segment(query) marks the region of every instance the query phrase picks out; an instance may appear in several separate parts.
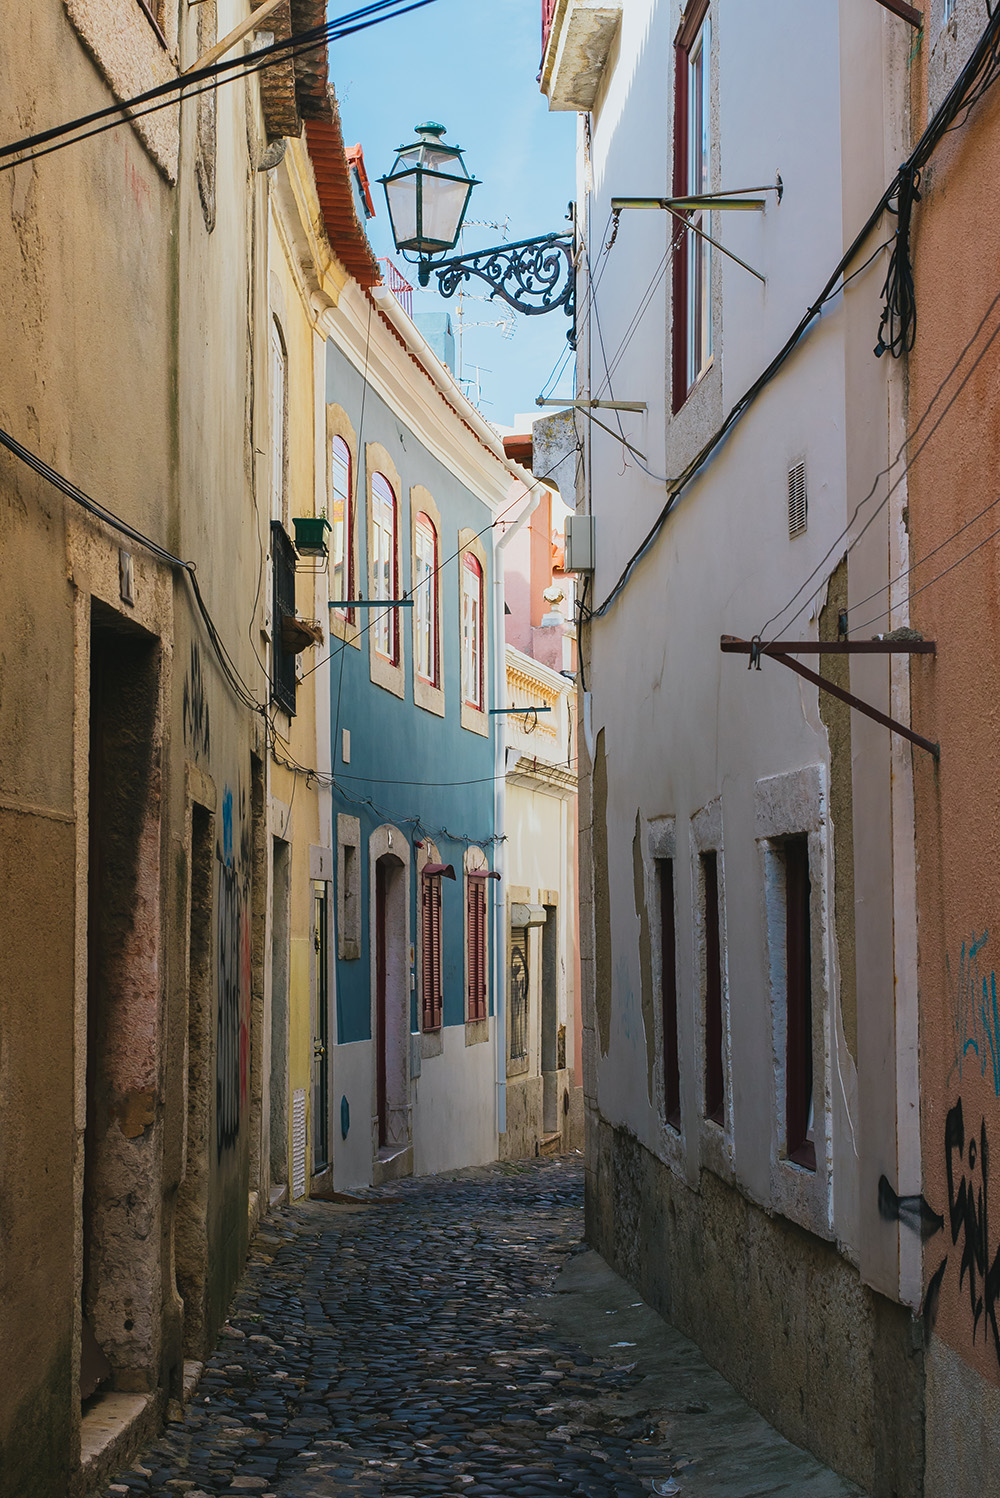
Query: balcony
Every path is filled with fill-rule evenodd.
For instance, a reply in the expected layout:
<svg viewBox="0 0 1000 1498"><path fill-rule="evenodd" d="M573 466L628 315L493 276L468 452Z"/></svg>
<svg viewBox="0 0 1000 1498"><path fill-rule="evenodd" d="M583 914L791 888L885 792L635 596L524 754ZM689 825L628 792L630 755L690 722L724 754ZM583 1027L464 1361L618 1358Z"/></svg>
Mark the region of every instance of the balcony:
<svg viewBox="0 0 1000 1498"><path fill-rule="evenodd" d="M413 294L413 287L400 272L390 257L380 257L378 262L385 267L385 280L391 292L408 316L412 318L413 312L412 300Z"/></svg>
<svg viewBox="0 0 1000 1498"><path fill-rule="evenodd" d="M543 55L539 83L551 110L585 112L592 109L597 98L605 68L613 48L621 21L622 6L588 0L542 0L542 27Z"/></svg>

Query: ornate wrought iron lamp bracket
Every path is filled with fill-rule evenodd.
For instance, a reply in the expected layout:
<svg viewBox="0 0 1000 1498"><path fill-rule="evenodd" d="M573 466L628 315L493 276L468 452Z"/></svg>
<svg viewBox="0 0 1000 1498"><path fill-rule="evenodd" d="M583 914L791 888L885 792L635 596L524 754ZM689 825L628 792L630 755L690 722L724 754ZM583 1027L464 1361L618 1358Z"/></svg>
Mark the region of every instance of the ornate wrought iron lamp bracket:
<svg viewBox="0 0 1000 1498"><path fill-rule="evenodd" d="M491 296L500 298L516 310L526 315L539 315L562 307L572 323L566 337L572 348L576 347L574 241L572 234L552 234L498 246L478 252L439 261L420 260L418 273L420 286L428 286L432 272L436 276L440 295L450 297L469 279L477 277L491 287Z"/></svg>

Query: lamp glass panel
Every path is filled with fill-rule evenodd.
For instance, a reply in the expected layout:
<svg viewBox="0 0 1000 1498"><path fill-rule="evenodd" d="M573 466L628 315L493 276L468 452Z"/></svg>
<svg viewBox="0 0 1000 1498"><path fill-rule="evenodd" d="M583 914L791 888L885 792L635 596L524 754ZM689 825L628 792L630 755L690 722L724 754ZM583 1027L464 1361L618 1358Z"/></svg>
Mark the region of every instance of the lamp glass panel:
<svg viewBox="0 0 1000 1498"><path fill-rule="evenodd" d="M469 188L468 182L437 177L425 178L423 192L422 239L449 246L457 239Z"/></svg>
<svg viewBox="0 0 1000 1498"><path fill-rule="evenodd" d="M398 179L386 181L385 187L394 240L399 248L416 241L417 235L417 188L418 174L414 172Z"/></svg>

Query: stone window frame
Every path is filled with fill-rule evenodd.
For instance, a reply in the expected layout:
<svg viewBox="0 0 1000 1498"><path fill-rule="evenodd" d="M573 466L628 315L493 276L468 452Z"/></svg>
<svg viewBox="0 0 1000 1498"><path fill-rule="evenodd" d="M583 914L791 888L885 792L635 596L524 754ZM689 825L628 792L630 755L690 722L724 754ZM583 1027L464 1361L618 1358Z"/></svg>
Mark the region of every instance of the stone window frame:
<svg viewBox="0 0 1000 1498"><path fill-rule="evenodd" d="M490 1029L491 969L489 880L483 880L486 896L485 944L486 1016L482 1019L468 1019L469 929L468 910L470 871L489 870L489 862L483 849L473 844L465 851L463 865L463 999L465 1022L465 1044L468 1046L488 1041Z"/></svg>
<svg viewBox="0 0 1000 1498"><path fill-rule="evenodd" d="M423 869L428 865L442 862L437 846L431 839L424 839L422 846L416 848L415 870L416 874L416 900L417 918L415 924L416 937L414 970L419 985L422 980L423 967L421 906ZM439 1028L429 1032L423 1029L423 1012L422 993L418 988L417 1009L418 1025L420 1029L420 1059L428 1059L444 1054L444 1020ZM444 950L444 912L442 906L442 950ZM447 964L443 963L444 971L447 972Z"/></svg>
<svg viewBox="0 0 1000 1498"><path fill-rule="evenodd" d="M426 515L435 532L437 573L434 589L434 616L431 624L435 635L437 670L437 683L427 681L419 675L416 665L417 656L416 641L416 608L408 611L412 617L411 630L413 662L413 696L415 705L443 718L446 712L443 650L441 568L442 564L442 524L440 512L430 492L423 485L413 485L410 490L411 582L416 580L416 559L417 521L421 514Z"/></svg>
<svg viewBox="0 0 1000 1498"><path fill-rule="evenodd" d="M359 504L360 476L357 435L348 415L339 404L331 402L326 404L326 441L324 450L327 515L333 515L332 477L331 466L332 439L338 436L346 445L350 454L351 472L350 520L348 582L353 578L356 586L362 575L360 552L361 527L359 523ZM329 609L329 634L360 651L362 626L359 620L359 611L351 611L346 616L338 611ZM332 571L328 576L328 585L332 583Z"/></svg>
<svg viewBox="0 0 1000 1498"><path fill-rule="evenodd" d="M156 86L175 82L178 75L179 38L177 5L162 5L162 18L157 20L161 0L124 0L120 5L95 4L93 0L64 0L69 18L119 103ZM166 108L132 120L132 127L169 185L175 185L178 177L180 135L178 110Z"/></svg>
<svg viewBox="0 0 1000 1498"><path fill-rule="evenodd" d="M692 913L696 1079L695 1089L699 1152L701 1164L726 1181L734 1181L732 1053L730 1007L730 975L728 955L726 885L722 806L721 797L715 797L690 817L690 872L692 896ZM721 974L723 1070L725 1112L722 1124L703 1115L703 1094L706 1052L706 940L701 855L714 852L717 860L720 970Z"/></svg>
<svg viewBox="0 0 1000 1498"><path fill-rule="evenodd" d="M832 1040L831 1027L832 957L830 935L832 925L830 861L832 857L826 766L820 763L756 781L754 789L754 829L761 869L761 903L765 932L772 1057L770 1145L770 1194L772 1209L827 1240L833 1236L832 1161ZM807 837L810 885L810 942L812 981L813 1137L816 1158L815 1171L794 1162L785 1155L786 1070L784 891L780 847L788 838Z"/></svg>
<svg viewBox="0 0 1000 1498"><path fill-rule="evenodd" d="M680 922L681 862L678 856L676 817L658 816L648 819L646 831L646 872L648 908L656 915L650 922L655 1053L654 1080L659 1155L676 1173L685 1174L685 1142L690 1120L690 1079L686 1053L681 1041ZM679 1130L667 1122L665 1094L665 1053L663 1027L662 932L659 911L660 889L658 863L668 859L673 865L674 924L675 936L675 980L678 1003L678 1038L677 1042L681 1117Z"/></svg>
<svg viewBox="0 0 1000 1498"><path fill-rule="evenodd" d="M527 1001L527 1052L523 1058L512 1058L511 1053L512 1023L512 1009L510 979L510 961L513 906L517 904L527 906L533 903L532 890L526 886L508 886L506 891L507 953L507 971L504 978L507 992L507 1032L506 1077L511 1078L524 1076L532 1072L540 1074L538 1038L536 1032L540 1003L537 989L540 975L540 965L537 939L529 923L527 930L529 983Z"/></svg>
<svg viewBox="0 0 1000 1498"><path fill-rule="evenodd" d="M337 883L336 892L337 960L357 960L361 957L362 897L361 864L361 826L359 817L341 813L337 817ZM348 858L348 851L353 852L353 859Z"/></svg>
<svg viewBox="0 0 1000 1498"><path fill-rule="evenodd" d="M458 537L459 565L457 569L459 650L459 689L461 705L461 727L485 737L489 736L489 706L491 679L490 663L489 578L486 552L476 532L469 528L461 528ZM466 702L461 676L463 655L461 631L462 627L464 557L466 553L474 555L482 570L483 596L481 625L483 672L483 705L480 709Z"/></svg>
<svg viewBox="0 0 1000 1498"><path fill-rule="evenodd" d="M393 489L397 506L395 530L395 574L400 589L407 587L402 567L403 487L398 471L387 450L382 444L376 442L365 445L365 479L367 556L364 574L367 578L368 598L374 597L374 509L372 483L375 472L381 473ZM369 617L366 625L369 650L369 669L371 681L400 698L405 698L405 633L397 614L396 638L398 659L392 662L378 652L372 623L376 610L365 610Z"/></svg>

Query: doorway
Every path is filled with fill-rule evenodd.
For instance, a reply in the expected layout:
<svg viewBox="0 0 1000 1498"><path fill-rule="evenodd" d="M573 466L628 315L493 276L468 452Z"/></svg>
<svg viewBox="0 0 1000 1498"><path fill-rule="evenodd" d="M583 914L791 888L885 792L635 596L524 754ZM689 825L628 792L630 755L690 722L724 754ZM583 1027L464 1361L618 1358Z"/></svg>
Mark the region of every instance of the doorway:
<svg viewBox="0 0 1000 1498"><path fill-rule="evenodd" d="M330 1165L329 1129L330 1075L329 953L329 884L317 880L313 886L314 903L313 932L314 960L314 1014L312 1083L313 1155L312 1173L316 1177Z"/></svg>
<svg viewBox="0 0 1000 1498"><path fill-rule="evenodd" d="M409 964L406 946L407 926L407 884L405 867L399 858L389 853L377 859L375 866L375 1010L376 1132L378 1152L395 1153L409 1146Z"/></svg>
<svg viewBox="0 0 1000 1498"><path fill-rule="evenodd" d="M157 1311L162 1293L159 1222L161 1188L157 1118L160 1045L161 940L159 642L93 599L91 622L86 1100L82 1216L83 1249L81 1395L84 1400L105 1384L138 1389L155 1374Z"/></svg>

